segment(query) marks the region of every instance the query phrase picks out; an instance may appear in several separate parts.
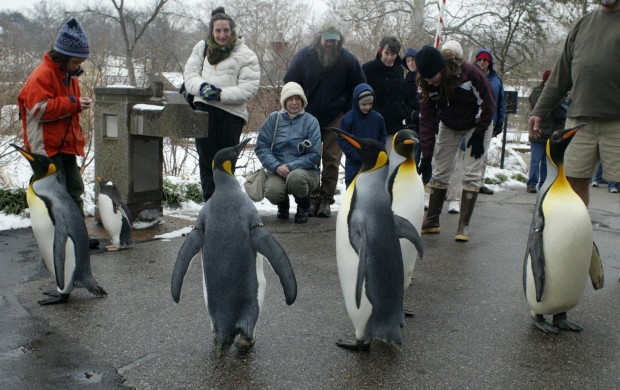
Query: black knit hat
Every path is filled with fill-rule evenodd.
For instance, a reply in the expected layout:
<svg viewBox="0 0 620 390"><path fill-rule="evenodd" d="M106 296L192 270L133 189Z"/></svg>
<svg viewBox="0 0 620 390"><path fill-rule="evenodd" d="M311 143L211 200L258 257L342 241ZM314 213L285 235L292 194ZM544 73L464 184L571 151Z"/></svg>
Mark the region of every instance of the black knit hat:
<svg viewBox="0 0 620 390"><path fill-rule="evenodd" d="M426 78L431 78L444 69L446 65L443 56L439 50L429 45L425 45L415 56L415 61L417 69L421 77Z"/></svg>
<svg viewBox="0 0 620 390"><path fill-rule="evenodd" d="M61 27L54 44L54 49L58 52L70 57L85 58L89 58L89 47L88 38L75 18L74 17Z"/></svg>

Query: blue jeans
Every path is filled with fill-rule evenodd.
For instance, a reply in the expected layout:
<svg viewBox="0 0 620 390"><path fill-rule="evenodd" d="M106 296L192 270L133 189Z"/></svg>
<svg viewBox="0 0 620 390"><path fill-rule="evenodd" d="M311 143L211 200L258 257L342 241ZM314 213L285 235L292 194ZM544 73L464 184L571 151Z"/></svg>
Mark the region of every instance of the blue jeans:
<svg viewBox="0 0 620 390"><path fill-rule="evenodd" d="M531 142L530 168L529 177L527 184L528 187L540 187L545 180L547 175L546 158L546 144L544 143Z"/></svg>

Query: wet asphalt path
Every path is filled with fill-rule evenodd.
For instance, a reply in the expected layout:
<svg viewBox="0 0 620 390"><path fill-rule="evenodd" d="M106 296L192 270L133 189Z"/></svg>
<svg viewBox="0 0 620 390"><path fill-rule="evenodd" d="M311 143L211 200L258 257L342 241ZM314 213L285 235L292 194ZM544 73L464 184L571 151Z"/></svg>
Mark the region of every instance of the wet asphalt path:
<svg viewBox="0 0 620 390"><path fill-rule="evenodd" d="M174 304L170 295L170 277L176 255L184 239L144 241L129 250L113 253L94 251L91 258L94 275L109 294L105 299L95 298L82 289L76 290L67 305L43 308L36 303L42 292L52 288L52 280L43 267L30 229L0 232L0 389L46 388L235 389L271 388L276 389L412 388L593 389L617 388L620 375L620 308L619 203L617 194L608 194L605 189L593 189L591 211L597 242L606 271L606 287L595 292L589 283L580 304L568 316L584 328L584 332L545 336L533 327L521 282L522 263L535 197L522 191L505 191L492 196L481 195L471 223L472 242L456 243L453 238L459 216L443 214L441 235L422 236L427 256L416 264L413 284L406 293L406 304L416 312L403 330L403 346L399 349L374 343L369 353L352 353L335 347L336 339L353 336L353 328L344 308L335 259L335 219L312 219L305 227L279 221L268 215L263 220L288 253L298 279L298 299L291 307L287 306L277 277L268 266L265 271L268 285L265 302L257 327L255 348L248 355L238 355L234 347L221 359L214 357L209 318L203 300L200 262L194 260L185 279L180 304Z"/></svg>

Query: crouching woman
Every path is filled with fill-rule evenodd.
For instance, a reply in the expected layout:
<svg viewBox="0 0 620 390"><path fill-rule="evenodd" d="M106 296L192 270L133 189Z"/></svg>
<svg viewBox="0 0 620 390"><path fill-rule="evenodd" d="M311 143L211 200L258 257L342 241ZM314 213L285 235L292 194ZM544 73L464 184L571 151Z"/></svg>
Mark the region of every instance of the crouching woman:
<svg viewBox="0 0 620 390"><path fill-rule="evenodd" d="M271 113L260 130L256 144L255 153L267 171L267 177L265 185L265 197L273 204L278 206L277 218L288 220L290 207L289 200L289 194L293 195L297 204L297 211L294 219L294 223L306 223L308 219L308 210L310 203L310 194L319 184L319 168L321 135L319 123L315 117L304 111L307 104L307 99L301 86L294 82L289 82L282 88L280 100L282 110Z"/></svg>

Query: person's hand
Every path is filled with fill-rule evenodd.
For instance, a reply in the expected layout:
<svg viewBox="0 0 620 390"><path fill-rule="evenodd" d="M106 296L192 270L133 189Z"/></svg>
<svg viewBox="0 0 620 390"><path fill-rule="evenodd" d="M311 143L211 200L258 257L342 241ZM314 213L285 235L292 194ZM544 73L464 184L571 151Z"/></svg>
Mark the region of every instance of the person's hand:
<svg viewBox="0 0 620 390"><path fill-rule="evenodd" d="M286 178L290 172L289 169L286 164L282 164L276 168L276 173L280 176Z"/></svg>
<svg viewBox="0 0 620 390"><path fill-rule="evenodd" d="M427 184L430 180L432 176L432 158L421 158L420 163L418 167L418 172L422 178L423 184Z"/></svg>
<svg viewBox="0 0 620 390"><path fill-rule="evenodd" d="M467 143L467 148L471 148L471 156L477 159L481 157L484 153L484 147L483 143L484 139L484 135L474 132L470 138Z"/></svg>
<svg viewBox="0 0 620 390"><path fill-rule="evenodd" d="M90 97L80 97L79 100L80 100L80 104L81 110L89 109L93 101L92 100Z"/></svg>
<svg viewBox="0 0 620 390"><path fill-rule="evenodd" d="M540 117L533 115L532 114L529 118L528 125L529 136L533 139L537 139L541 137L540 125L541 119Z"/></svg>
<svg viewBox="0 0 620 390"><path fill-rule="evenodd" d="M200 95L206 99L207 101L218 100L220 99L220 94L222 90L214 85L208 83L204 83L201 87L200 91Z"/></svg>
<svg viewBox="0 0 620 390"><path fill-rule="evenodd" d="M493 130L493 137L495 137L501 133L502 133L503 129L503 123L501 122L495 124Z"/></svg>

